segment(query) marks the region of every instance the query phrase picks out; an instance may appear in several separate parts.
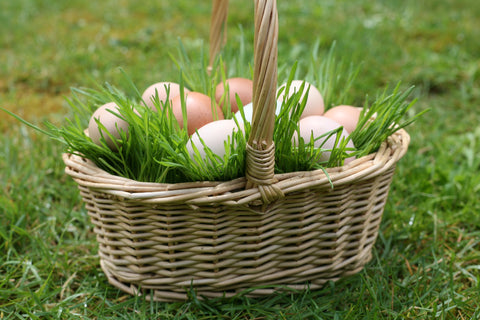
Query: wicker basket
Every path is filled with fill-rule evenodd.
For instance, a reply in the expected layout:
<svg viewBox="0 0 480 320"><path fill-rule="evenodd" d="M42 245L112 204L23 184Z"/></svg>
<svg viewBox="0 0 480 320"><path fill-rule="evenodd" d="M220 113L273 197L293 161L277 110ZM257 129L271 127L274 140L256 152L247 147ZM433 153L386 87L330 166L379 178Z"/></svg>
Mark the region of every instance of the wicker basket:
<svg viewBox="0 0 480 320"><path fill-rule="evenodd" d="M376 153L357 159L345 166L327 169L331 182L322 170L274 175L274 145L272 141L276 86L277 16L275 1L257 0L255 4L254 111L251 134L247 150L247 166L245 177L225 182L207 182L164 184L139 182L110 174L100 169L90 160L71 154L63 154L67 174L77 182L95 231L99 247L100 264L111 284L131 294L147 293L156 300L169 301L186 299L191 286L202 297L231 296L248 288L250 295L265 295L284 287L300 289L308 287L315 289L326 283L359 272L371 258L371 250L376 238L396 163L407 151L409 136L402 128L387 139Z"/></svg>

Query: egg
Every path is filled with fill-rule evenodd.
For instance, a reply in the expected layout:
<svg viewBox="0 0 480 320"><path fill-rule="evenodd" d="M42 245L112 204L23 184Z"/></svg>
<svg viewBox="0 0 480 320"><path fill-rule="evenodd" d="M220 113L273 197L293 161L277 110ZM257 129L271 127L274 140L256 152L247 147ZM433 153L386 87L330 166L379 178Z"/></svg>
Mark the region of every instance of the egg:
<svg viewBox="0 0 480 320"><path fill-rule="evenodd" d="M239 108L237 104L236 95L237 95L244 106L252 101L253 93L253 81L249 79L243 78L230 78L225 81L225 83L220 83L216 86L215 91L215 99L222 109L226 98L229 102L232 113L238 112ZM225 92L225 86L228 86L228 90L229 91Z"/></svg>
<svg viewBox="0 0 480 320"><path fill-rule="evenodd" d="M301 116L303 118L314 115L323 115L324 111L324 101L322 95L316 87L309 83L305 82L305 86L300 101L301 103L304 98L308 89L308 95L306 104ZM292 80L287 97L289 97L295 93L299 91L299 89L304 82L305 81L300 80ZM283 101L285 95L285 88L283 91L278 98L281 101ZM277 96L281 89L286 87L287 84L282 84L277 91Z"/></svg>
<svg viewBox="0 0 480 320"><path fill-rule="evenodd" d="M117 151L117 144L111 139L110 135L116 140L121 140L121 131L122 131L128 134L128 130L129 124L124 120L118 117L114 113L119 114L119 108L117 104L112 102L100 106L91 116L88 127L88 135L94 143L101 146L102 145L101 140L102 136L103 136L108 147L113 151ZM106 128L102 130L97 123L96 119ZM106 129L109 134L105 130Z"/></svg>
<svg viewBox="0 0 480 320"><path fill-rule="evenodd" d="M200 139L201 138L205 144L213 153L222 158L226 154L225 145L225 141L232 138L233 132L238 132L238 130L244 130L242 124L237 125L233 119L222 119L224 120L219 120L208 123L199 129L191 136L187 145L187 149L192 159L193 159L195 153L192 144L197 148L203 160L206 158L205 148Z"/></svg>
<svg viewBox="0 0 480 320"><path fill-rule="evenodd" d="M323 116L309 116L299 120L299 135L304 139L305 143L309 143L311 138L315 139L333 130L337 129L342 126L333 120ZM335 146L336 134L334 134L329 137L327 136L317 139L314 143L314 148L321 148L326 150L330 150ZM321 162L328 161L331 153L330 151L323 151L318 161ZM348 137L349 133L343 127L340 139ZM298 145L298 135L294 133L293 140L294 145ZM347 148L354 148L354 143L350 140L347 144ZM351 157L344 161L347 163L354 159Z"/></svg>
<svg viewBox="0 0 480 320"><path fill-rule="evenodd" d="M245 120L250 123L252 122L253 112L253 105L254 104L250 103L244 106L243 107L243 111L245 116ZM234 115L233 117L236 118L239 123L243 123L243 118L240 111L237 111ZM281 110L281 106L282 102L278 100L276 106L275 115L279 115Z"/></svg>
<svg viewBox="0 0 480 320"><path fill-rule="evenodd" d="M353 106L345 105L340 105L334 107L330 109L325 112L324 116L331 119L335 121L341 125L349 132L353 132L357 125L361 114L362 108L358 108Z"/></svg>
<svg viewBox="0 0 480 320"><path fill-rule="evenodd" d="M198 129L202 127L206 124L215 120L225 119L221 109L217 106L212 107L212 102L209 96L198 92L190 92L185 94L185 100L187 123L187 131L190 136ZM181 128L183 128L183 117L181 100L182 100L180 95L179 95L172 99L172 111Z"/></svg>
<svg viewBox="0 0 480 320"><path fill-rule="evenodd" d="M157 111L153 101L155 100L157 94L158 94L158 98L160 102L166 103L168 97L170 101L176 96L180 95L180 85L176 83L172 82L158 82L150 86L144 91L142 95L142 99L148 107L155 111ZM190 91L186 88L184 88L184 92L188 93Z"/></svg>

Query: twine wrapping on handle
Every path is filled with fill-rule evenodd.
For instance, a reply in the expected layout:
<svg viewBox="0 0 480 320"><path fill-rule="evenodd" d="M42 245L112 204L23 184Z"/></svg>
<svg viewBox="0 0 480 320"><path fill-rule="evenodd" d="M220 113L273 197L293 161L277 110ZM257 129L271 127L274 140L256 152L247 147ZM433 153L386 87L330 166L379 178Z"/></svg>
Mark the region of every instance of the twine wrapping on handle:
<svg viewBox="0 0 480 320"><path fill-rule="evenodd" d="M255 0L255 27L254 50L253 105L252 128L247 146L246 177L248 181L246 188L258 187L265 205L285 195L275 184L274 174L275 154L275 148L273 140L273 133L275 118L277 77L277 66L278 16L275 0Z"/></svg>

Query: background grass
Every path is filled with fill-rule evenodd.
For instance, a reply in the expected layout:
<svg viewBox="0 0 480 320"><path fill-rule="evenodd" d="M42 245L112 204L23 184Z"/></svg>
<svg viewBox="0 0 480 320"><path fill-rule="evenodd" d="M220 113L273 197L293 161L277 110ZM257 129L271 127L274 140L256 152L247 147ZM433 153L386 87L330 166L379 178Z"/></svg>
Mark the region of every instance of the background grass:
<svg viewBox="0 0 480 320"><path fill-rule="evenodd" d="M337 53L364 65L351 92L356 104L361 105L366 93L371 94L401 79L405 86L416 85L415 95L420 98L414 110L432 109L408 130L412 138L409 151L399 164L385 211L380 234L374 249L374 260L359 274L328 285L322 290L280 294L260 299L236 298L199 301L194 297L184 303L155 303L129 296L110 286L99 267L94 236L74 183L63 172L60 147L3 114L0 125L0 319L153 319L475 319L480 318L480 173L480 137L478 105L480 101L480 29L478 25L480 2L473 0L418 1L408 0L310 1L279 1L280 31L279 58L280 64L308 60L314 40L321 39L320 51L326 53L333 41L337 41ZM91 86L93 81L108 82L122 87L122 77L117 67L123 67L140 89L156 81L177 79L176 69L167 54L176 51L179 36L188 50L197 51L208 42L210 2L174 1L62 1L18 0L0 2L0 105L37 124L47 119L60 124L69 114L63 99L71 86ZM253 6L251 2L232 0L229 18L229 41L234 45L243 32L246 41L246 52L251 52Z"/></svg>

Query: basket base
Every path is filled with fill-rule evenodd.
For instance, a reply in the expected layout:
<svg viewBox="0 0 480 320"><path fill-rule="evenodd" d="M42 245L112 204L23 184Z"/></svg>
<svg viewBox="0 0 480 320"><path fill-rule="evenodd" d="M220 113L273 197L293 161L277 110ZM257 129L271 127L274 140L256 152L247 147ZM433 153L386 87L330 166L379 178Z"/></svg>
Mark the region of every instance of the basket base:
<svg viewBox="0 0 480 320"><path fill-rule="evenodd" d="M182 301L186 301L194 294L198 300L202 300L212 298L230 298L236 296L244 296L252 298L257 298L270 295L278 292L312 290L317 290L322 288L329 282L335 282L346 277L354 275L363 270L366 264L373 258L370 252L365 258L362 265L358 266L358 262L355 264L359 267L347 271L340 269L337 276L333 276L332 272L328 272L328 277L319 278L302 284L289 284L267 285L246 289L242 289L219 291L206 290L200 287L196 288L193 284L189 287L173 290L170 288L166 290L154 289L143 289L135 284L123 282L116 277L106 265L105 261L101 260L100 264L103 271L107 277L109 283L118 289L133 296L144 296L147 301L169 302Z"/></svg>

